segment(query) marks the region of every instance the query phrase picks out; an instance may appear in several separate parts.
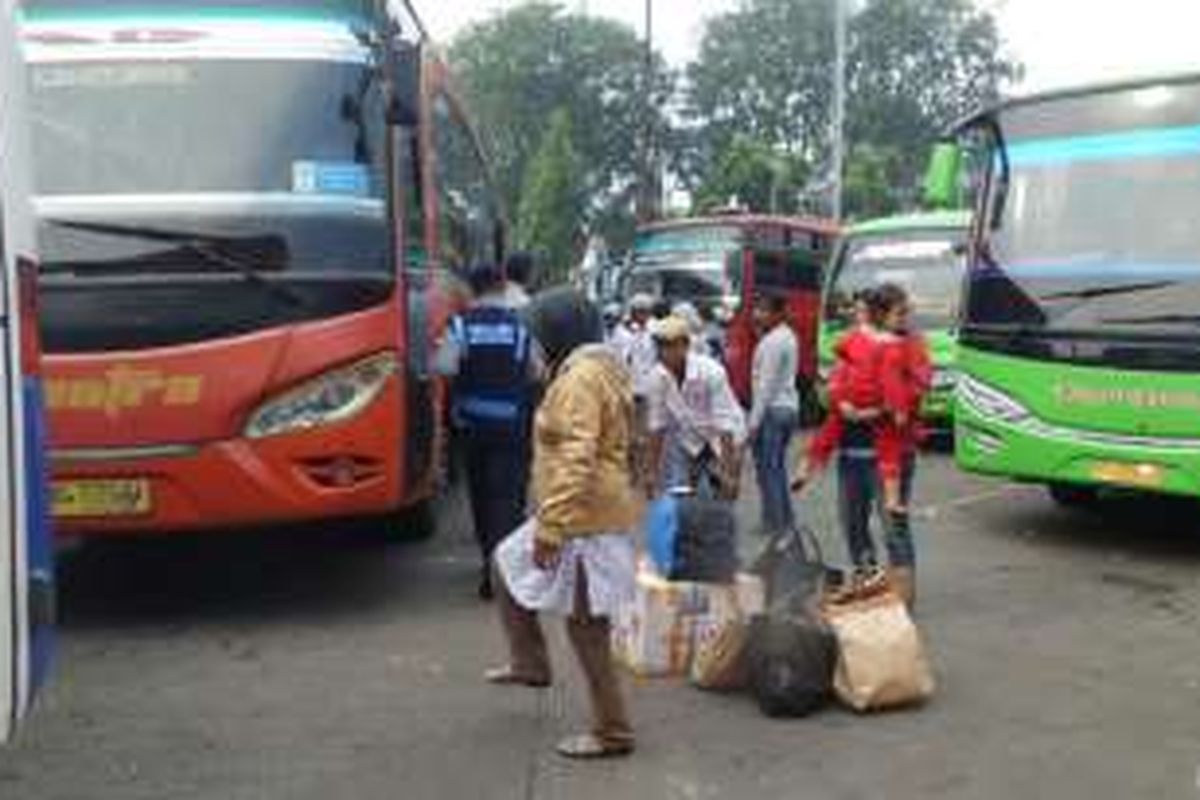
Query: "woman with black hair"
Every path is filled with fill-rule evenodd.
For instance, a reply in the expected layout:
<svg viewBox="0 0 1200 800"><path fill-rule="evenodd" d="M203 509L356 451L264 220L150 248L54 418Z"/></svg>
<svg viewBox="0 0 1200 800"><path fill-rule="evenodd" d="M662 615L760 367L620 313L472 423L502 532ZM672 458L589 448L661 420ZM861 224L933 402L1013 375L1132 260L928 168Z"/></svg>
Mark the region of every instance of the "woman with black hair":
<svg viewBox="0 0 1200 800"><path fill-rule="evenodd" d="M569 758L599 758L628 755L634 748L634 737L610 645L612 617L634 594L636 558L632 532L641 516L629 470L634 410L632 379L620 355L600 342L603 326L598 310L573 290L556 290L536 298L530 310L530 323L554 374L536 418L534 429L534 517L500 545L496 558L500 581L500 612L510 651L509 664L486 675L491 683L543 687L551 683L551 666L538 612L565 615L568 636L586 678L594 717L591 732L561 741L557 752Z"/></svg>

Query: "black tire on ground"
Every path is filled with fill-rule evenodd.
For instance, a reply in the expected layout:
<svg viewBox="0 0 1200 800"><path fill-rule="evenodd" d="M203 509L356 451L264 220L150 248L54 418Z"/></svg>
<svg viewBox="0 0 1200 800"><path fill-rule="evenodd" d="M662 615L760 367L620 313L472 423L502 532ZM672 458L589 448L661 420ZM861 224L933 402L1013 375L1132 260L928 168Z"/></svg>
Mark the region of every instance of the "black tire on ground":
<svg viewBox="0 0 1200 800"><path fill-rule="evenodd" d="M432 539L437 533L437 517L434 500L428 499L388 514L361 520L353 535L373 544L388 545L395 545L422 542Z"/></svg>
<svg viewBox="0 0 1200 800"><path fill-rule="evenodd" d="M1098 490L1093 487L1072 484L1056 483L1047 487L1051 499L1058 505L1064 508L1079 509L1089 509L1095 507L1100 498Z"/></svg>

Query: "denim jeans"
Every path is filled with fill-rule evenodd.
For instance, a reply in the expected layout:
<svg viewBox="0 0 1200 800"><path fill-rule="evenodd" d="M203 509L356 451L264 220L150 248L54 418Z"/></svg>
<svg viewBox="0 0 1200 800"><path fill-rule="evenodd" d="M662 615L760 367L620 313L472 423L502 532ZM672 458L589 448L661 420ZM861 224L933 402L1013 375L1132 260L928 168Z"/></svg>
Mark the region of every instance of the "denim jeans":
<svg viewBox="0 0 1200 800"><path fill-rule="evenodd" d="M839 508L842 527L852 563L855 567L870 567L878 564L876 548L871 532L872 511L884 522L885 540L889 562L894 567L915 567L915 548L907 516L893 518L884 508L876 455L873 451L856 451L842 451L838 457L838 484ZM916 460L915 453L905 457L901 475L901 500L907 506L910 502L915 474Z"/></svg>
<svg viewBox="0 0 1200 800"><path fill-rule="evenodd" d="M766 411L753 444L753 452L761 500L763 532L768 535L786 531L794 527L794 514L790 493L790 483L787 460L790 443L798 427L799 420L797 411L780 408L771 408Z"/></svg>

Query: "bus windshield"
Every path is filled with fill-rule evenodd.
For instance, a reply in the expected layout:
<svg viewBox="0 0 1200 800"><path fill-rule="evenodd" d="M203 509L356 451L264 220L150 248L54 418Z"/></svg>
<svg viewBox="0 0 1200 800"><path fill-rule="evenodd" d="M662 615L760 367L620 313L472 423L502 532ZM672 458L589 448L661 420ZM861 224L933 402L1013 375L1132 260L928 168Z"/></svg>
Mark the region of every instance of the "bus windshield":
<svg viewBox="0 0 1200 800"><path fill-rule="evenodd" d="M704 310L729 300L737 293L738 270L735 262L742 249L742 234L735 226L696 226L683 228L646 231L638 235L635 245L628 287L629 294L643 292L672 301L689 301Z"/></svg>
<svg viewBox="0 0 1200 800"><path fill-rule="evenodd" d="M966 325L978 329L1014 328L1048 335L1109 334L1115 336L1194 337L1200 328L1200 231L1194 223L1192 210L1200 203L1200 131L1194 110L1200 102L1200 85L1164 84L1052 99L1012 108L1000 113L990 199L997 224L971 273Z"/></svg>
<svg viewBox="0 0 1200 800"><path fill-rule="evenodd" d="M188 243L222 241L228 254L247 241L249 253L261 252L266 241L275 257L259 261L260 268L283 271L355 272L388 270L383 159L386 140L377 84L367 64L344 61L218 59L166 60L40 62L33 71L33 114L37 186L45 225L43 245L47 270L185 271L190 266L212 272L218 260L204 258Z"/></svg>
<svg viewBox="0 0 1200 800"><path fill-rule="evenodd" d="M860 236L848 242L836 267L828 302L828 318L847 321L855 294L884 283L896 283L906 288L912 300L917 324L926 329L948 329L954 324L962 279L965 231L938 230Z"/></svg>

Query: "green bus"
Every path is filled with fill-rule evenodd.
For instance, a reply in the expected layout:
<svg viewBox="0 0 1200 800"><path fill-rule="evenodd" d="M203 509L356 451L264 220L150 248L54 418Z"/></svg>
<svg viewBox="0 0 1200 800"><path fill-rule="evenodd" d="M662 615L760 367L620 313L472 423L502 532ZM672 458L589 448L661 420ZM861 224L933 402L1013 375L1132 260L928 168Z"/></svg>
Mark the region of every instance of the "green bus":
<svg viewBox="0 0 1200 800"><path fill-rule="evenodd" d="M964 122L950 157L934 158L941 174L931 174L926 188L932 196L951 194L962 184L959 165L968 162L976 199L959 341L956 422L957 459L965 470L1046 485L1054 499L1064 505L1086 504L1117 489L1200 497L1200 230L1194 217L1200 193L1200 74L1064 91L1007 101Z"/></svg>
<svg viewBox="0 0 1200 800"><path fill-rule="evenodd" d="M821 375L826 379L833 365L835 344L851 324L853 299L860 291L891 281L907 288L913 300L916 321L928 340L935 368L933 386L922 411L927 422L937 430L950 430L954 404L956 335L955 329L965 265L966 240L971 215L964 211L938 211L877 219L853 226L845 233L827 275L820 345Z"/></svg>

